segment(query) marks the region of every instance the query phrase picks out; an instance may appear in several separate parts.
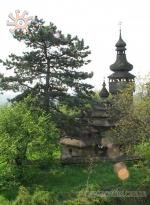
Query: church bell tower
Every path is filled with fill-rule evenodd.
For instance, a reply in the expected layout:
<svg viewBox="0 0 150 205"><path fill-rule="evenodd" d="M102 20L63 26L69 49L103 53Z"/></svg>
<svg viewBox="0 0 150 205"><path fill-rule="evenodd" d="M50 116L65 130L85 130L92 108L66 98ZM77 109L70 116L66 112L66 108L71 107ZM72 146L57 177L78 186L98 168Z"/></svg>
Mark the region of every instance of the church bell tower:
<svg viewBox="0 0 150 205"><path fill-rule="evenodd" d="M120 34L119 39L115 46L116 46L117 55L115 63L110 66L110 70L114 72L112 74L108 76L109 80L109 92L113 95L117 94L119 91L121 89L131 84L132 85L134 85L134 78L136 77L129 72L133 69L133 65L128 62L127 60L125 50L126 52L126 43L123 41L121 33L121 28L120 30Z"/></svg>

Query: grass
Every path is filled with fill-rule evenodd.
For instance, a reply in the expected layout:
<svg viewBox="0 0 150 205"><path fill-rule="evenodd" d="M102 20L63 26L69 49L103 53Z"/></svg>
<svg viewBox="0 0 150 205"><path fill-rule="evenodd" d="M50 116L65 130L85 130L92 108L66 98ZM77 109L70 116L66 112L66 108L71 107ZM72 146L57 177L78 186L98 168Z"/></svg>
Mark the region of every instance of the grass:
<svg viewBox="0 0 150 205"><path fill-rule="evenodd" d="M112 190L116 189L123 190L135 190L142 189L143 185L145 186L148 181L149 180L145 181L149 173L149 169L146 169L142 167L138 167L138 166L131 163L127 165L130 174L128 179L123 181L118 178L114 172L112 163L104 162L91 165L93 166L83 165L67 165L63 166L57 162L47 162L43 163L39 162L31 165L26 166L24 170L24 178L22 181L22 185L27 188L32 195L38 189L43 191L47 191L53 193L59 201L64 201L70 199L75 198L77 193L81 190L83 190L90 186L94 190ZM12 177L7 182L7 186L1 186L0 199L0 205L6 204L7 200L12 201L16 198L20 184L15 184ZM0 182L0 183L5 179L1 178Z"/></svg>

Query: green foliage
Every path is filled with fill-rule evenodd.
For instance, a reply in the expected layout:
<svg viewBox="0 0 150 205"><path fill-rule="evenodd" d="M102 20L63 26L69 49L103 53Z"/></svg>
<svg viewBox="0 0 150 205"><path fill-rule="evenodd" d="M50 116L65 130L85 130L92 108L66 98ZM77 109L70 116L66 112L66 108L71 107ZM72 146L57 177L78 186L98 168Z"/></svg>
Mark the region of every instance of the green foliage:
<svg viewBox="0 0 150 205"><path fill-rule="evenodd" d="M132 96L130 92L130 88L129 86L129 90L124 90L117 95L113 97L112 98L112 106L110 106L110 115L112 116L112 120L116 121L116 126L106 134L108 138L108 136L112 138L114 143L121 145L126 149L126 151L134 152L134 148L133 145L136 144L140 144L144 141L145 141L149 140L150 132L150 98L147 91L145 89L145 94L143 98L139 100L137 100L136 96L136 101L132 100Z"/></svg>
<svg viewBox="0 0 150 205"><path fill-rule="evenodd" d="M14 205L32 205L32 203L31 199L32 199L29 193L29 192L25 187L21 186L19 190L19 192L17 198L13 204Z"/></svg>
<svg viewBox="0 0 150 205"><path fill-rule="evenodd" d="M133 85L131 84L127 85L125 86L127 87L122 88L118 93L118 94L110 96L109 97L109 101L111 106L108 108L110 108L109 111L110 115L112 119L112 120L117 122L119 120L123 117L127 116L128 114L132 112L133 108L132 104L133 102L133 97L132 93L133 89Z"/></svg>
<svg viewBox="0 0 150 205"><path fill-rule="evenodd" d="M90 53L89 47L84 45L84 39L80 40L77 36L73 37L69 34L65 35L52 23L45 25L44 21L37 18L29 24L28 33L23 33L20 31L15 33L14 38L25 43L27 50L20 56L11 53L6 61L1 61L7 70L14 71L13 75L8 76L0 75L0 89L4 91L11 90L15 92L22 92L12 100L19 101L25 98L29 95L36 97L37 101L37 105L42 107L46 112L50 112L53 119L57 124L58 127L65 132L69 132L68 126L66 126L68 121L72 122L72 125L76 123L76 119L69 116L61 112L59 104L67 106L70 109L82 110L91 98L92 90L92 85L86 83L85 80L92 77L93 73L84 72L82 67L90 62L88 56Z"/></svg>
<svg viewBox="0 0 150 205"><path fill-rule="evenodd" d="M143 170L146 170L147 174L144 178L145 179L141 182L141 186L145 189L149 190L150 188L150 141L148 140L147 142L147 140L139 144L134 147L134 151L136 155L141 157L142 158L140 162L139 160L138 166L141 167L142 167Z"/></svg>
<svg viewBox="0 0 150 205"><path fill-rule="evenodd" d="M22 186L19 189L18 195L16 199L13 203L13 205L52 205L50 204L57 205L58 203L58 202L54 196L54 195L47 191L44 191L36 190L33 195L30 194L27 188L26 188Z"/></svg>
<svg viewBox="0 0 150 205"><path fill-rule="evenodd" d="M89 47L84 45L84 39L80 40L77 36L73 37L69 34L65 35L52 23L46 26L42 19L41 21L36 17L34 21L31 22L28 29L29 31L25 34L20 31L15 33L14 37L19 41L23 41L28 48L30 48L29 51L25 52L20 56L13 54L9 55L9 59L2 61L7 70L13 70L15 75L7 77L4 75L0 75L1 81L1 90L8 90L19 91L23 93L15 98L17 99L21 99L27 96L29 93L33 95L38 97L41 105L43 105L44 109L56 107L56 102L61 102L66 104L69 106L75 106L82 107L90 95L92 86L82 81L92 77L92 73L83 72L80 67L89 63L88 56L90 54Z"/></svg>
<svg viewBox="0 0 150 205"><path fill-rule="evenodd" d="M70 108L69 106L60 104L59 106L58 106L61 113L60 115L56 116L57 120L56 120L58 124L61 124L61 126L65 127L65 135L72 136L81 136L82 134L82 130L83 132L86 126L87 126L87 122L85 118L85 116L90 110L92 101L88 101L82 108Z"/></svg>
<svg viewBox="0 0 150 205"><path fill-rule="evenodd" d="M117 205L123 204L123 200L127 202L128 198L121 198L115 201L115 198L106 197L101 195L101 192L105 191L108 192L114 192L134 190L142 190L149 191L149 186L148 179L149 171L147 167L142 167L137 164L139 163L132 163L126 164L129 170L130 176L127 180L123 181L117 178L117 177L113 170L113 164L109 163L104 163L102 162L92 167L92 172L89 173L89 167L87 166L74 165L66 166L61 166L57 164L47 162L47 168L43 170L39 166L32 166L26 170L26 171L30 177L30 179L23 188L21 185L19 193L16 199L16 195L14 193L14 203L18 203L20 205L26 200L27 202L31 200L32 204L34 202L38 204L44 205L47 201L51 201L50 205L51 204L55 205L60 204L60 205L65 204L70 205L81 204L85 205L89 204L93 205L106 204L111 204ZM5 195L6 201L9 194L12 190L12 188L5 191ZM131 204L129 202L124 204ZM4 193L1 191L1 195ZM87 179L88 181L88 187L87 184ZM142 199L144 202L145 198ZM4 202L4 196L3 199Z"/></svg>
<svg viewBox="0 0 150 205"><path fill-rule="evenodd" d="M141 135L141 131L143 126L142 124L135 116L131 115L127 115L115 124L117 125L107 133L106 134L107 137L111 137L113 140L113 142L119 145L122 145L127 148L133 148L133 145L138 143L142 141Z"/></svg>
<svg viewBox="0 0 150 205"><path fill-rule="evenodd" d="M141 99L143 100L137 101L135 105L134 114L139 121L140 121L141 125L141 129L139 133L140 137L143 141L149 141L150 137L150 96L148 95L146 95L146 96Z"/></svg>
<svg viewBox="0 0 150 205"><path fill-rule="evenodd" d="M43 112L35 112L33 113L31 109L27 106L25 102L21 102L5 107L1 108L0 113L0 138L1 142L0 151L1 155L0 156L0 161L5 161L8 163L15 163L18 165L22 165L28 157L35 155L40 155L44 157L48 157L52 156L53 151L57 146L57 142L59 135L58 131L56 128L49 115Z"/></svg>
<svg viewBox="0 0 150 205"><path fill-rule="evenodd" d="M5 198L6 197L0 196L0 204L3 205L12 205L12 203L10 202L8 202L10 201Z"/></svg>
<svg viewBox="0 0 150 205"><path fill-rule="evenodd" d="M34 194L32 198L32 204L35 205L48 205L52 204L56 205L58 204L58 200L56 199L55 195L50 192L46 191L43 191L37 190Z"/></svg>
<svg viewBox="0 0 150 205"><path fill-rule="evenodd" d="M135 154L141 157L142 157L142 163L145 165L143 166L148 166L149 168L150 160L150 141L146 141L144 142L143 142L135 146ZM150 182L150 179L149 180Z"/></svg>
<svg viewBox="0 0 150 205"><path fill-rule="evenodd" d="M88 187L88 189L83 189L80 191L78 193L75 199L71 200L69 200L65 201L64 205L105 205L109 204L111 200L107 197L101 197L100 192L100 190L96 191L98 190L91 188L93 187Z"/></svg>

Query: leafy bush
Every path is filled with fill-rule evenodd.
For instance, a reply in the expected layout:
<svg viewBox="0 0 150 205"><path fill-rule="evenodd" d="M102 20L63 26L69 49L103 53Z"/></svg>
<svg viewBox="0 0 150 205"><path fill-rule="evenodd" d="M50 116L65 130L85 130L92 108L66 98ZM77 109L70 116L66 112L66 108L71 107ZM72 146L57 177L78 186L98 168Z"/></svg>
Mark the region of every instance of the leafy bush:
<svg viewBox="0 0 150 205"><path fill-rule="evenodd" d="M138 154L142 157L143 157L148 160L150 159L150 142L144 142L136 146L136 150L137 154Z"/></svg>
<svg viewBox="0 0 150 205"><path fill-rule="evenodd" d="M52 193L47 191L43 191L37 190L33 195L33 196L29 193L28 189L22 186L19 189L18 195L16 199L13 203L13 205L57 205L58 203L58 202Z"/></svg>
<svg viewBox="0 0 150 205"><path fill-rule="evenodd" d="M16 179L22 180L24 173L24 166L29 160L38 159L50 159L53 157L53 153L58 149L58 144L59 134L58 130L55 125L52 121L50 115L41 110L33 110L28 107L27 103L28 99L26 101L13 104L14 105L9 105L0 109L0 139L1 143L0 148L0 162L9 165L9 171L13 172L13 177L17 177Z"/></svg>
<svg viewBox="0 0 150 205"><path fill-rule="evenodd" d="M127 152L129 152L133 153L134 149L133 149L135 144L140 144L144 141L148 141L150 134L150 96L146 93L148 93L148 89L144 91L145 94L142 99L138 100L137 99L137 94L134 98L137 100L130 101L132 100L132 96L128 90L129 89L125 90L122 90L118 95L114 96L110 100L112 104L109 111L113 121L113 123L116 119L116 126L108 132L106 133L106 137L113 138L112 141L115 143L123 146Z"/></svg>
<svg viewBox="0 0 150 205"><path fill-rule="evenodd" d="M54 205L58 204L58 202L55 197L54 194L47 191L42 191L38 190L40 191L37 190L34 194L32 198L32 204L35 205L48 205L52 204Z"/></svg>
<svg viewBox="0 0 150 205"><path fill-rule="evenodd" d="M12 205L11 202L10 202L7 200L5 200L7 199L2 196L0 196L0 204L3 205Z"/></svg>
<svg viewBox="0 0 150 205"><path fill-rule="evenodd" d="M32 198L29 193L29 192L25 187L21 186L19 190L18 196L17 197L13 204L14 205L32 205L32 199L31 201Z"/></svg>
<svg viewBox="0 0 150 205"><path fill-rule="evenodd" d="M78 193L75 199L65 201L64 204L67 205L105 205L110 204L110 198L106 197L101 197L101 196L98 191L97 191L91 187L87 187L89 188L85 188L78 192Z"/></svg>

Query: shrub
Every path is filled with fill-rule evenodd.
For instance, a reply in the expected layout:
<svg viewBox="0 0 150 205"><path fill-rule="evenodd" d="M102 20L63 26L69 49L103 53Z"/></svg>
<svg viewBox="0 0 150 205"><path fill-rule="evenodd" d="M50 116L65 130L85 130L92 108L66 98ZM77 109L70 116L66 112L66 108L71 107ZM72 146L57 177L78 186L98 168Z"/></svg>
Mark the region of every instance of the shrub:
<svg viewBox="0 0 150 205"><path fill-rule="evenodd" d="M33 196L32 199L32 204L35 205L52 205L50 204L54 205L58 204L58 202L53 193L51 193L47 191L36 191Z"/></svg>
<svg viewBox="0 0 150 205"><path fill-rule="evenodd" d="M57 146L57 141L59 137L59 134L54 123L51 120L50 116L44 112L32 112L28 107L25 102L22 102L2 108L0 111L0 142L1 140L0 153L1 153L0 160L4 160L10 163L14 163L19 166L23 165L24 162L27 157L33 157L36 155L50 158Z"/></svg>
<svg viewBox="0 0 150 205"><path fill-rule="evenodd" d="M13 204L14 205L32 205L32 200L30 199L32 199L28 191L25 187L21 186L19 190L18 195L16 199Z"/></svg>
<svg viewBox="0 0 150 205"><path fill-rule="evenodd" d="M68 205L106 205L110 204L110 198L106 197L101 197L100 193L90 187L89 186L87 190L87 188L84 189L79 192L78 193L76 198L72 200L68 200L63 204Z"/></svg>

